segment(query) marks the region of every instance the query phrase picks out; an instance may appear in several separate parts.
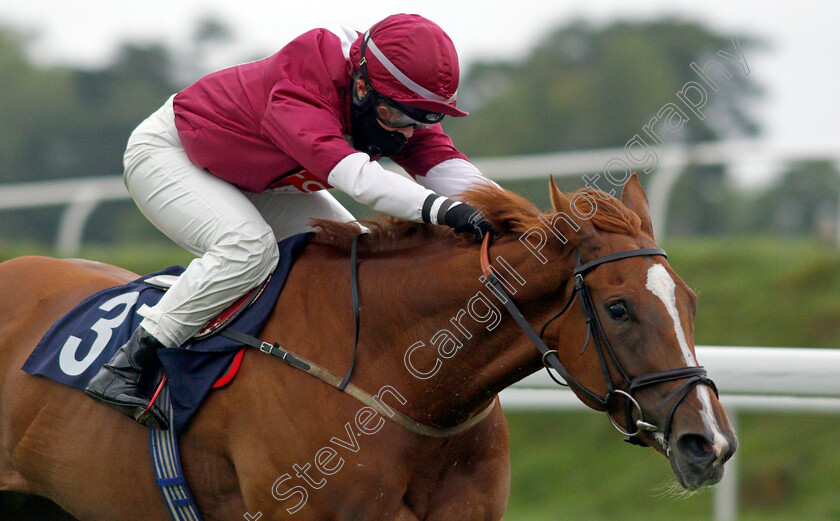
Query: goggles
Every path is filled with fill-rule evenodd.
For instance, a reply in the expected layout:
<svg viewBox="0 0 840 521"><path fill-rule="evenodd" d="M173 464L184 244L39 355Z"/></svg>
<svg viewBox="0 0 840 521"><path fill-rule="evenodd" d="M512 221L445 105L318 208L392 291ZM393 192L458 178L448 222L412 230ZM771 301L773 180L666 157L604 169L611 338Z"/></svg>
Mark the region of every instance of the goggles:
<svg viewBox="0 0 840 521"><path fill-rule="evenodd" d="M445 114L430 112L400 104L388 98L383 97L374 91L368 82L368 87L374 99L376 115L377 119L383 124L392 128L405 128L409 127L424 128L439 123L443 118Z"/></svg>

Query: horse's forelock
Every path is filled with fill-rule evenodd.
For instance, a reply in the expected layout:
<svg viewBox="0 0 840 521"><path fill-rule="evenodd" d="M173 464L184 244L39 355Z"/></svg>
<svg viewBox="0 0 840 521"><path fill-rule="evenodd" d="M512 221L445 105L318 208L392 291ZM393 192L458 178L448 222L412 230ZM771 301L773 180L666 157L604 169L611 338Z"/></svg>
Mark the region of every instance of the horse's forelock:
<svg viewBox="0 0 840 521"><path fill-rule="evenodd" d="M585 195L576 198L575 203L576 209L583 215L592 215L591 222L596 228L608 232L634 236L641 231L641 219L636 213L629 209L619 200L608 195L602 191L586 188L571 194L566 194L571 198L578 194Z"/></svg>

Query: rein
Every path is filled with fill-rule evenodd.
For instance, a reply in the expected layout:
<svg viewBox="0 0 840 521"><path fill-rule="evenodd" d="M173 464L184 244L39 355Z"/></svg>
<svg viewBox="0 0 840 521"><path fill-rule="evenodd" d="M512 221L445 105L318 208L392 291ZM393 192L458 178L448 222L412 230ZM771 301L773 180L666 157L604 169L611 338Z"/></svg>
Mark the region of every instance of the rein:
<svg viewBox="0 0 840 521"><path fill-rule="evenodd" d="M283 346L277 343L272 344L233 329L227 328L219 334L258 349L262 352L274 356L289 365L306 373L351 396L366 406L373 408L382 416L390 420L409 431L423 436L440 438L454 436L472 428L487 417L497 405L495 400L486 408L463 423L447 428L442 428L421 423L383 403L381 400L351 383L346 383L344 379L313 362L299 355L293 353Z"/></svg>
<svg viewBox="0 0 840 521"><path fill-rule="evenodd" d="M357 245L360 234L354 238L351 248L351 287L355 332L353 355L344 379L299 355L293 353L278 343L271 344L240 331L228 327L220 332L221 335L249 346L258 348L262 352L280 358L283 362L312 376L351 396L363 404L374 409L381 415L409 431L423 436L440 438L454 436L470 429L485 419L496 406L497 400L493 400L486 408L459 424L446 428L437 427L421 423L398 411L391 408L366 391L349 382L354 368L360 332L360 303L358 287L358 272Z"/></svg>
<svg viewBox="0 0 840 521"><path fill-rule="evenodd" d="M619 361L600 322L591 294L585 280L586 274L602 264L639 256L668 256L664 250L657 248L637 249L610 254L581 264L580 252L576 249L576 265L573 272L575 279L574 287L568 299L560 310L543 325L538 335L516 306L495 274L489 256L490 234L482 242L480 257L482 271L487 281L502 295L505 308L542 355L542 362L554 382L572 388L583 402L594 409L605 412L613 426L626 437L625 441L642 446L648 445L637 436L642 432L662 432L667 447L674 415L679 405L693 388L700 384L709 385L717 395L716 387L702 366L676 368L630 378ZM587 327L587 336L581 353L585 351L590 342L594 338L598 356L607 391L603 397L588 389L569 373L560 361L558 351L547 346L542 337L548 324L562 315L569 309L576 295L580 303ZM637 390L665 382L683 379L687 380L668 395L662 403L673 402L663 428L645 420L642 408L633 395ZM625 427L620 426L609 413L611 401L616 396L623 398L625 405ZM623 389L616 386L611 377L610 365L615 368L623 381ZM564 380L558 380L549 370L554 369ZM630 431L631 425L635 425L635 431ZM634 421L634 411L638 418Z"/></svg>

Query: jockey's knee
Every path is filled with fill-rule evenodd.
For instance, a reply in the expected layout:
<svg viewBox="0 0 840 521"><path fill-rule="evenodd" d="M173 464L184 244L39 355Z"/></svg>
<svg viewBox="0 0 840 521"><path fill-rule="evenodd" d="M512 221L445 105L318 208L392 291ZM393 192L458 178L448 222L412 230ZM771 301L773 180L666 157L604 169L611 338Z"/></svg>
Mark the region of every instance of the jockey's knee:
<svg viewBox="0 0 840 521"><path fill-rule="evenodd" d="M234 265L243 278L247 278L250 288L265 280L275 269L279 260L277 241L273 232L267 224L251 224L240 227L233 233L228 235L219 247L219 253L223 261Z"/></svg>

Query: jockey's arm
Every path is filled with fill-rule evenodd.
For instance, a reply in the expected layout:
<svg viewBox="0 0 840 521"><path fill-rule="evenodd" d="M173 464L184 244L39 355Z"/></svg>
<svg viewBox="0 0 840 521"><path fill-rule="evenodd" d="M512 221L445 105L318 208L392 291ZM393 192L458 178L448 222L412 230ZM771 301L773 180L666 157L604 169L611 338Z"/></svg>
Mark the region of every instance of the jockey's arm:
<svg viewBox="0 0 840 521"><path fill-rule="evenodd" d="M468 219L475 211L467 212L465 207L456 212L448 212L461 204L394 172L386 170L366 153L357 151L344 155L348 144L344 139L338 115L323 98L287 82L276 85L270 113L263 118L261 125L267 136L278 146L312 173L328 172L327 183L344 192L356 201L381 213L406 220L436 224L445 224L459 231L475 227ZM403 161L395 161L404 167L408 165L417 167L415 174L434 165L463 155L454 150L448 137L437 129L418 133L412 140L415 147L407 146L407 150L416 149L402 156ZM339 154L344 156L330 169L327 165ZM449 168L446 175L452 175L453 169Z"/></svg>
<svg viewBox="0 0 840 521"><path fill-rule="evenodd" d="M486 177L469 161L459 158L454 158L443 161L431 168L425 176L417 176L415 181L441 195L458 199L458 195L471 188L476 188L488 184L498 187L496 183Z"/></svg>
<svg viewBox="0 0 840 521"><path fill-rule="evenodd" d="M328 183L347 194L356 201L369 207L376 211L398 218L414 221L421 221L423 204L431 196L437 196L434 191L424 187L399 174L386 170L377 162L371 160L369 154L357 152L344 157L331 171L328 178Z"/></svg>
<svg viewBox="0 0 840 521"><path fill-rule="evenodd" d="M376 211L407 220L428 222L434 224L444 224L451 227L457 232L474 232L478 241L486 233L494 231L492 226L472 207L436 193L396 173L388 171L376 162L370 160L369 154L358 152L347 156L338 163L329 174L328 183L345 192L355 200L370 207Z"/></svg>

